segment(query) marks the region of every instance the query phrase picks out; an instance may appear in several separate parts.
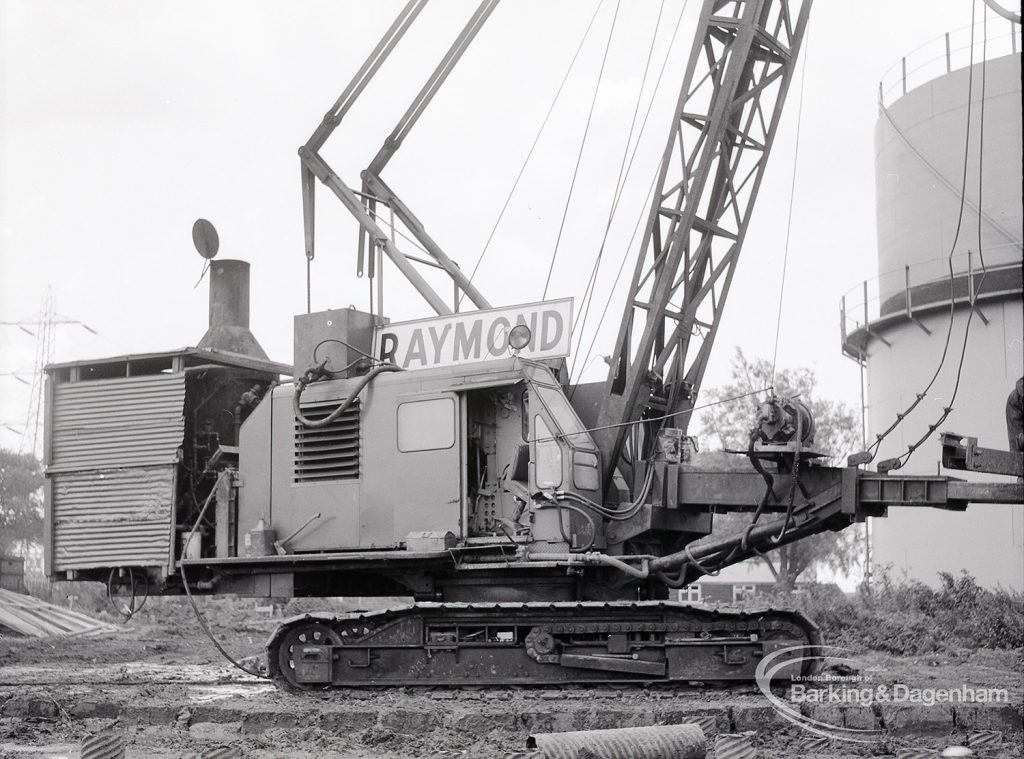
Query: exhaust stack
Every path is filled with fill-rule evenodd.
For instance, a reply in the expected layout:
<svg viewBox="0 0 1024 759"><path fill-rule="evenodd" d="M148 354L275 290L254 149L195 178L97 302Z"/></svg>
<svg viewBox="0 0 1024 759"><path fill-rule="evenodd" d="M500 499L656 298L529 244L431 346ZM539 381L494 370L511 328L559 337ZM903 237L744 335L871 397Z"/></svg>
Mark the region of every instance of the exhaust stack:
<svg viewBox="0 0 1024 759"><path fill-rule="evenodd" d="M197 346L201 348L234 353L267 360L267 355L249 329L249 281L250 265L247 261L227 259L210 261L209 328Z"/></svg>

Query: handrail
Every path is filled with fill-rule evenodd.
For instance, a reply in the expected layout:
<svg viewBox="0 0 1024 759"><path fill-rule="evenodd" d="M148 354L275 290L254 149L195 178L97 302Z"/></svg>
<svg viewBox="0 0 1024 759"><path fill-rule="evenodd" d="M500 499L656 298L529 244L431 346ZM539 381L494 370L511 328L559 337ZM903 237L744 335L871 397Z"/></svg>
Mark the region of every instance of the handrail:
<svg viewBox="0 0 1024 759"><path fill-rule="evenodd" d="M1010 32L990 33L986 41L981 30L985 25L980 19L975 25L974 54L971 56L970 25L960 27L928 41L913 49L890 66L880 77L878 88L879 104L887 106L913 89L948 73L967 67L971 62L980 63L984 52L984 59L989 61L1009 55L1017 55L1019 48L1020 23L990 17L989 25L992 29L1010 27Z"/></svg>
<svg viewBox="0 0 1024 759"><path fill-rule="evenodd" d="M945 255L915 262L909 266L915 273L914 281L918 284L923 284L934 280L948 277L948 265L949 257ZM877 290L881 279L890 278L894 281L902 282L907 266L899 266L863 280L859 280L842 293L842 297L848 296L861 289L865 280L874 289ZM986 245L983 250L985 256L991 266L998 266L1020 260L1012 255L1004 262L999 255L999 251L1006 249L1020 250L1019 246L1013 243L1005 243L1000 245ZM955 275L967 272L968 252L953 255L953 268ZM937 272L929 279L924 279L919 273L925 264L929 265L929 271ZM961 262L963 266L958 266L956 262ZM977 257L976 251L973 255Z"/></svg>
<svg viewBox="0 0 1024 759"><path fill-rule="evenodd" d="M902 295L905 299L904 304L909 303L908 294L925 285L941 285L949 280L949 257L938 257L887 271L871 278L859 281L842 294L839 300L841 328L844 343L848 335L871 325L884 316L890 316L890 312L883 313L883 306L890 305ZM984 269L977 252L968 251L953 257L953 274L956 281L968 278L968 289L973 292L976 277L984 273L990 273L1020 267L1019 259L997 257L992 254L999 248L1017 248L1011 244L999 246L987 246L984 251L986 256ZM985 297L994 294L986 288L986 292L976 294ZM907 316L913 320L913 315L908 309Z"/></svg>

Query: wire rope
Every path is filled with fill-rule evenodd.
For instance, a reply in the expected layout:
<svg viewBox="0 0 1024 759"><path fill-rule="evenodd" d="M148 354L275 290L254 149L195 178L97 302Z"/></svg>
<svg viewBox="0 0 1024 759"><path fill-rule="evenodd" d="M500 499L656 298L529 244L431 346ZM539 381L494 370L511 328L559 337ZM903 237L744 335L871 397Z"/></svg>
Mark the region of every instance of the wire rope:
<svg viewBox="0 0 1024 759"><path fill-rule="evenodd" d="M469 277L469 282L472 283L486 254L514 194L543 133L581 51L587 39L605 0L600 0L580 41L552 101L523 162L488 237ZM463 290L459 300L460 306L465 295Z"/></svg>
<svg viewBox="0 0 1024 759"><path fill-rule="evenodd" d="M965 205L970 141L974 70L974 44L976 0L972 0L971 49L968 70L968 90L962 173L959 208L954 237L947 258L950 289L950 304L948 325L940 360L931 378L922 392L916 394L915 399L906 409L896 414L896 418L885 431L876 435L876 439L867 450L869 457L865 463L869 463L877 453L881 444L927 396L938 377L947 357L952 334L955 311L955 277L953 269L953 257L961 232Z"/></svg>
<svg viewBox="0 0 1024 759"><path fill-rule="evenodd" d="M633 427L652 422L662 421L709 408L760 394L767 391L768 387L762 387L755 390L686 409L655 417L648 417L637 420L579 429L569 433L562 433L531 439L526 442L544 442L566 438L586 433L624 427Z"/></svg>
<svg viewBox="0 0 1024 759"><path fill-rule="evenodd" d="M122 616L125 622L130 621L145 606L150 594L150 581L145 569L140 568L140 574L144 581L144 590L141 601L138 601L138 585L135 577L134 568L128 567L126 572L129 576L130 600L122 609L115 604L114 580L118 573L125 569L114 567L109 573L106 585L107 597L115 611Z"/></svg>
<svg viewBox="0 0 1024 759"><path fill-rule="evenodd" d="M797 112L797 118L789 203L788 209L781 280L779 294L775 335L770 380L770 386L774 389L784 298L792 224L798 161L799 156L803 106L810 35L808 31L803 44L803 60L801 66L801 81Z"/></svg>
<svg viewBox="0 0 1024 759"><path fill-rule="evenodd" d="M583 297L584 306L572 331L576 333L579 325L580 343L582 343L582 330L585 326L593 300L593 294L596 287L597 277L612 223L633 162L629 158L633 135L636 128L644 88L647 81L654 50L664 11L665 0L661 0L651 39L629 129L621 160L612 201L602 238ZM570 377L575 373L575 360L570 369ZM637 153L634 148L633 157Z"/></svg>
<svg viewBox="0 0 1024 759"><path fill-rule="evenodd" d="M605 47L588 114L565 204L541 299L546 300L548 291L565 225L579 172L582 157L587 141L597 100L604 74L622 0L617 0Z"/></svg>
<svg viewBox="0 0 1024 759"><path fill-rule="evenodd" d="M587 367L595 345L601 327L606 317L612 300L611 295L617 287L641 223L648 213L648 207L657 182L657 173L655 173L649 188L629 241L625 247L616 275L613 281L609 296L606 300L584 359L581 363L581 375L577 380L581 378L583 370ZM663 60L641 128L630 161L632 163L644 133L664 74L689 0L687 0L683 4L678 17Z"/></svg>
<svg viewBox="0 0 1024 759"><path fill-rule="evenodd" d="M984 282L986 275L982 242L982 224L983 220L982 207L984 146L984 125L986 81L987 29L987 11L983 11L983 31L981 77L981 89L979 107L978 189L977 236L978 249L982 272L977 288L969 283L970 310L966 319L964 335L953 390L948 404L936 420L928 426L927 431L910 446L906 452L896 458L890 469L898 469L905 465L917 450L949 416L959 390L972 321L976 310L976 298ZM973 279L973 271L968 271L968 277ZM973 46L973 25L972 27L972 48ZM971 105L969 100L968 108L970 112Z"/></svg>
<svg viewBox="0 0 1024 759"><path fill-rule="evenodd" d="M243 672L252 676L264 679L271 679L257 670L252 670L244 666L230 655L213 633L207 621L200 611L197 605L188 582L184 560L179 566L182 585L197 620L204 632L220 653L234 666ZM219 475L205 501L185 541L184 545L189 547L208 506L212 501L222 480L230 475L228 470L223 470Z"/></svg>

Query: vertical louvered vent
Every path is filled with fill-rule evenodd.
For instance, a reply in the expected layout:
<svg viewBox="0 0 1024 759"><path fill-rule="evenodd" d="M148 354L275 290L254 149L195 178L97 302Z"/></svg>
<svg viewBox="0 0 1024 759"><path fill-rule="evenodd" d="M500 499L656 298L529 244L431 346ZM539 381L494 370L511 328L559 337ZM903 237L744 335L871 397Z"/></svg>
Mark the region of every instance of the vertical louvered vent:
<svg viewBox="0 0 1024 759"><path fill-rule="evenodd" d="M306 482L355 479L359 478L360 448L359 411L361 405L356 401L339 417L323 428L307 428L296 420L295 435L295 457L294 482ZM343 401L334 400L330 401L302 403L302 414L311 420L319 420L325 418L338 408Z"/></svg>

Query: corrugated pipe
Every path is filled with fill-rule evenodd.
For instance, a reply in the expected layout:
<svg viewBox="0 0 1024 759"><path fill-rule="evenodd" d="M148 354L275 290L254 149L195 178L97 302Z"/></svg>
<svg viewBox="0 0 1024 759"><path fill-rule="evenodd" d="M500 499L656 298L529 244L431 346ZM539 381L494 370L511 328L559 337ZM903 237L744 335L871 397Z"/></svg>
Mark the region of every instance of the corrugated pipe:
<svg viewBox="0 0 1024 759"><path fill-rule="evenodd" d="M582 756L594 756L603 759L706 759L706 741L701 727L696 724L686 724L554 733L544 733L528 736L527 749L540 749L543 759L576 759Z"/></svg>
<svg viewBox="0 0 1024 759"><path fill-rule="evenodd" d="M124 737L120 730L114 727L110 727L104 730L88 735L82 740L81 749L81 759L125 759L125 746Z"/></svg>

